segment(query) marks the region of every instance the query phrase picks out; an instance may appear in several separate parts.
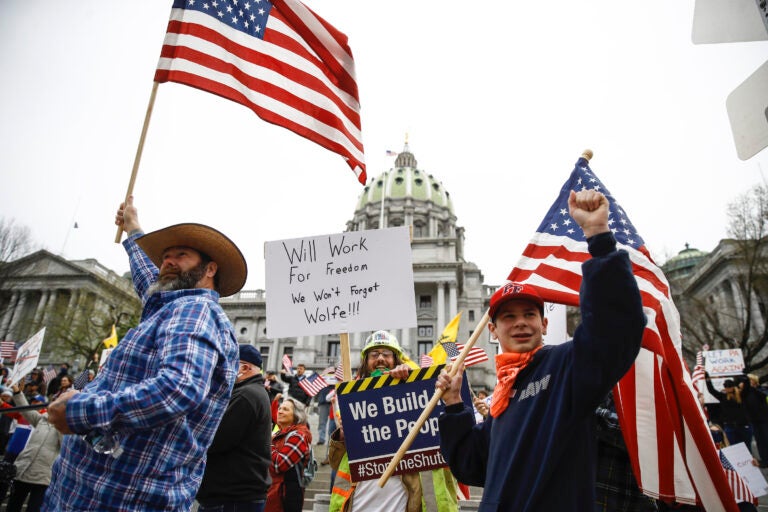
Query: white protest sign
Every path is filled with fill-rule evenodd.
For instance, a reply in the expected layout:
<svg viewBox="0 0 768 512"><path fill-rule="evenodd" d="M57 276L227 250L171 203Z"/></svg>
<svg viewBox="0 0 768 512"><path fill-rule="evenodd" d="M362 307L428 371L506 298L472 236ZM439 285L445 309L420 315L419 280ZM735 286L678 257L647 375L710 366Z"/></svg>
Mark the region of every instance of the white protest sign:
<svg viewBox="0 0 768 512"><path fill-rule="evenodd" d="M273 338L355 332L380 329L408 328L416 326L416 312L409 228L404 226L377 230L358 231L270 242L265 243L267 337Z"/></svg>
<svg viewBox="0 0 768 512"><path fill-rule="evenodd" d="M545 317L548 319L547 332L543 337L544 343L550 345L562 344L570 339L567 333L567 310L565 305L552 303L545 303Z"/></svg>
<svg viewBox="0 0 768 512"><path fill-rule="evenodd" d="M110 348L107 348L102 351L100 357L99 365L98 366L98 370L101 371L108 357L114 349L114 347Z"/></svg>
<svg viewBox="0 0 768 512"><path fill-rule="evenodd" d="M768 494L768 484L758 467L753 465L753 456L748 450L744 442L722 448L722 452L750 490L755 497L762 496Z"/></svg>
<svg viewBox="0 0 768 512"><path fill-rule="evenodd" d="M742 375L745 367L743 356L741 349L728 349L726 350L715 350L702 352L705 359L705 370L713 377L732 375Z"/></svg>
<svg viewBox="0 0 768 512"><path fill-rule="evenodd" d="M25 376L33 370L37 365L45 332L45 327L44 327L23 344L18 351L16 361L8 379L8 385L12 386L17 383Z"/></svg>

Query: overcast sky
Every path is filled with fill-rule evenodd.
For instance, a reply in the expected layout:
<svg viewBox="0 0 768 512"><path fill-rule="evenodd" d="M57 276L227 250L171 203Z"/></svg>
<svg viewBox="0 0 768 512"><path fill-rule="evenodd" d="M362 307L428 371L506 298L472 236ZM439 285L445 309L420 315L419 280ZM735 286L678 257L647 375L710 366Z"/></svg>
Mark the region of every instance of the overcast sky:
<svg viewBox="0 0 768 512"><path fill-rule="evenodd" d="M372 179L395 163L386 150L402 151L406 135L419 167L441 180L452 197L459 225L466 229L466 258L481 267L487 284L503 282L585 148L594 150L593 170L623 206L659 264L688 244L709 252L726 233L726 204L767 177L768 150L743 163L737 156L725 107L726 96L767 60L768 42L701 45L691 44L694 0L518 2L399 1L306 0L307 5L348 36L356 64L368 174ZM100 0L3 0L0 4L0 164L0 216L30 227L38 245L70 259L94 258L121 274L129 269L122 247L114 243L113 215L126 190L170 10L171 0L104 1ZM251 267L246 289L264 288L263 243L268 241L341 232L352 215L362 187L340 157L288 131L262 121L247 108L195 89L169 82L159 88L135 190L140 217L147 231L180 222L203 222L222 230L240 245Z"/></svg>

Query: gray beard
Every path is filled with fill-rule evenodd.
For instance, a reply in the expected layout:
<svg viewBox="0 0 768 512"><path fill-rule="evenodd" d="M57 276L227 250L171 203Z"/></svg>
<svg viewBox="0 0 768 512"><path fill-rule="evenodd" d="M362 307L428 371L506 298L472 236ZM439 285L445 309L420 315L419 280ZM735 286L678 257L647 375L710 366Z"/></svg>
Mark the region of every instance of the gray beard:
<svg viewBox="0 0 768 512"><path fill-rule="evenodd" d="M175 279L163 281L159 280L150 285L147 292L148 296L161 291L172 291L186 289L192 289L196 288L196 284L204 277L206 269L206 265L202 263L201 264L187 271L181 272Z"/></svg>

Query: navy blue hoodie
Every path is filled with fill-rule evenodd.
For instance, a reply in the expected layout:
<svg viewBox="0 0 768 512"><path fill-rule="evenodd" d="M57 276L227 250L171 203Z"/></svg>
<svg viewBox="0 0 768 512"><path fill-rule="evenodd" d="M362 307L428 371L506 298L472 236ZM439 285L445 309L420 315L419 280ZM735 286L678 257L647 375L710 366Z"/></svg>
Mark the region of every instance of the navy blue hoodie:
<svg viewBox="0 0 768 512"><path fill-rule="evenodd" d="M582 265L583 278L580 294L582 324L577 328L573 340L560 345L544 346L517 377L508 407L500 416L475 425L472 409L460 403L447 407L440 418L441 451L457 479L465 484L484 487L480 511L546 512L551 511L590 511L594 509L596 445L594 410L612 387L630 368L639 352L645 321L639 290L626 252L616 250L614 237L607 232L589 239L589 250L592 257Z"/></svg>

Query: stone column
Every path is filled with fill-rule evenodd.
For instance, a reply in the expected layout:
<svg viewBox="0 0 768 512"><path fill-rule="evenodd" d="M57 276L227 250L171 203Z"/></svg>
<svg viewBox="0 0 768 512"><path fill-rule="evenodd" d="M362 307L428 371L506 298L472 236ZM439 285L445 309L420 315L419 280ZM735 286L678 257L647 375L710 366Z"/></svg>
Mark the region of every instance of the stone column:
<svg viewBox="0 0 768 512"><path fill-rule="evenodd" d="M437 292L437 326L438 332L442 332L442 331L446 325L445 310L445 299L444 282L440 281L436 282Z"/></svg>
<svg viewBox="0 0 768 512"><path fill-rule="evenodd" d="M51 293L49 290L42 290L40 298L35 313L33 323L33 330L37 330L41 324L45 309Z"/></svg>
<svg viewBox="0 0 768 512"><path fill-rule="evenodd" d="M2 321L0 324L0 339L6 339L8 336L10 323L19 300L20 296L21 295L19 291L14 291L11 296L6 310L3 315Z"/></svg>
<svg viewBox="0 0 768 512"><path fill-rule="evenodd" d="M19 292L20 296L14 311L10 326L6 334L6 338L18 341L19 335L17 328L20 320L23 314L23 309L25 305L27 298L27 292Z"/></svg>
<svg viewBox="0 0 768 512"><path fill-rule="evenodd" d="M275 371L279 374L282 366L282 354L278 352L280 346L279 344L279 340L276 338L272 340L272 346L270 350L270 355L272 360L270 363L271 369ZM278 380L279 376L278 374Z"/></svg>
<svg viewBox="0 0 768 512"><path fill-rule="evenodd" d="M449 316L452 320L458 312L457 309L457 282L449 282Z"/></svg>
<svg viewBox="0 0 768 512"><path fill-rule="evenodd" d="M70 297L67 305L67 309L64 316L66 323L72 323L77 307L79 301L80 293L80 289L71 289L70 292Z"/></svg>
<svg viewBox="0 0 768 512"><path fill-rule="evenodd" d="M77 297L72 310L70 320L70 324L77 324L84 314L82 307L87 297L87 292L84 290L77 290Z"/></svg>
<svg viewBox="0 0 768 512"><path fill-rule="evenodd" d="M49 317L53 312L55 315L56 302L58 291L55 289L50 291L49 297L44 311L43 316L41 323L43 325L47 325Z"/></svg>

